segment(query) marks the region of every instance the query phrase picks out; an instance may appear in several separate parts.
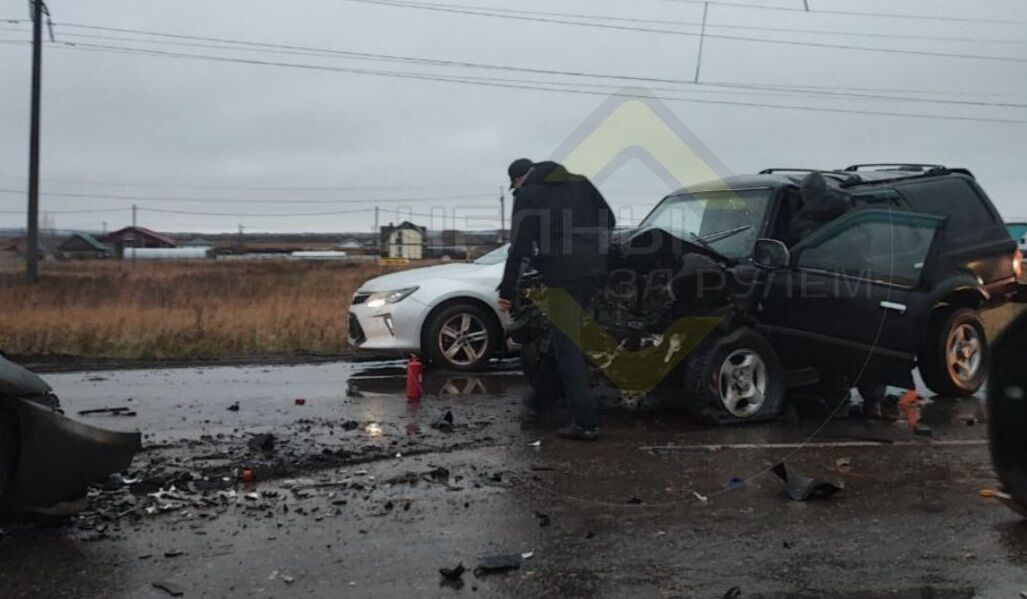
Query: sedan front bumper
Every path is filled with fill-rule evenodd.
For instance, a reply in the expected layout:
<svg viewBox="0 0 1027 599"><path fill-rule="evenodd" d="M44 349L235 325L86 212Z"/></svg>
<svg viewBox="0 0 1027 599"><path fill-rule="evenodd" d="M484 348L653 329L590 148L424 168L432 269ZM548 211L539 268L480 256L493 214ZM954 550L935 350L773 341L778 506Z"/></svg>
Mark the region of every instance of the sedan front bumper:
<svg viewBox="0 0 1027 599"><path fill-rule="evenodd" d="M411 296L398 302L377 307L370 307L366 304L355 304L351 306L348 318L348 329L349 344L354 348L366 350L380 350L402 352L419 352L421 344L421 328L430 307Z"/></svg>

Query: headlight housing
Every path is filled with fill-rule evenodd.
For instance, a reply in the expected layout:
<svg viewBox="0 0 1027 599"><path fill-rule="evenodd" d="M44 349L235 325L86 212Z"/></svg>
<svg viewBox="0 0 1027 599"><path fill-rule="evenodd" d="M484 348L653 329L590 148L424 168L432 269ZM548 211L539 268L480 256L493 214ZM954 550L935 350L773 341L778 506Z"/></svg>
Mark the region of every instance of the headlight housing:
<svg viewBox="0 0 1027 599"><path fill-rule="evenodd" d="M401 301L418 290L420 288L415 286L396 290L376 292L372 293L366 301L366 305L371 308L377 308L389 304L393 304Z"/></svg>

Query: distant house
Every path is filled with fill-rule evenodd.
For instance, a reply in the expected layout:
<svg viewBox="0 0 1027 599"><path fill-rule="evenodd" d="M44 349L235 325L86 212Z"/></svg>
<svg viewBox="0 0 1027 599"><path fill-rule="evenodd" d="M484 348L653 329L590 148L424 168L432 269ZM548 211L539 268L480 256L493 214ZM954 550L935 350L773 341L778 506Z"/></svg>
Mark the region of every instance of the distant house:
<svg viewBox="0 0 1027 599"><path fill-rule="evenodd" d="M418 260L423 259L426 235L427 231L425 227L421 227L413 224L407 220L397 226L390 225L382 227L380 233L381 253L382 257Z"/></svg>
<svg viewBox="0 0 1027 599"><path fill-rule="evenodd" d="M109 258L112 254L111 249L91 235L85 233L77 232L59 244L57 250L60 257L64 259L98 259Z"/></svg>
<svg viewBox="0 0 1027 599"><path fill-rule="evenodd" d="M173 248L178 247L177 242L170 237L143 227L126 227L117 231L110 233L105 237L105 241L113 248L118 257L123 257L127 248Z"/></svg>

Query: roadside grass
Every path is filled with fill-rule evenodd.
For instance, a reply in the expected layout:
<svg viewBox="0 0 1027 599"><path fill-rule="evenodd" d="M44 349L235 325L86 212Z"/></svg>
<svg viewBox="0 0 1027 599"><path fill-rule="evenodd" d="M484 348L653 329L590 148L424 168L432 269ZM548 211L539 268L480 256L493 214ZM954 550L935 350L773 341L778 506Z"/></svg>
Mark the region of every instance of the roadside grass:
<svg viewBox="0 0 1027 599"><path fill-rule="evenodd" d="M0 271L0 350L14 355L62 355L95 358L140 359L205 358L270 354L335 354L347 349L347 314L352 295L365 280L405 267L380 267L376 264L286 261L240 262L161 262L100 261L44 263L38 285L26 285L18 272Z"/></svg>

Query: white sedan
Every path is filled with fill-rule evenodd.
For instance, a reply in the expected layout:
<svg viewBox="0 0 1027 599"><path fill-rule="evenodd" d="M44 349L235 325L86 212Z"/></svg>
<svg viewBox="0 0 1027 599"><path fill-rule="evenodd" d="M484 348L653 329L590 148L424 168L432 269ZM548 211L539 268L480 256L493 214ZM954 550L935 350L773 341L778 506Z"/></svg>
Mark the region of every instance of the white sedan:
<svg viewBox="0 0 1027 599"><path fill-rule="evenodd" d="M381 276L366 282L354 295L349 315L349 343L358 349L392 352L402 355L417 351L436 366L461 370L474 370L484 367L490 359L507 349L504 331L509 322L508 316L499 310L497 288L503 273L508 247L503 246L470 263L454 263L414 269Z"/></svg>

